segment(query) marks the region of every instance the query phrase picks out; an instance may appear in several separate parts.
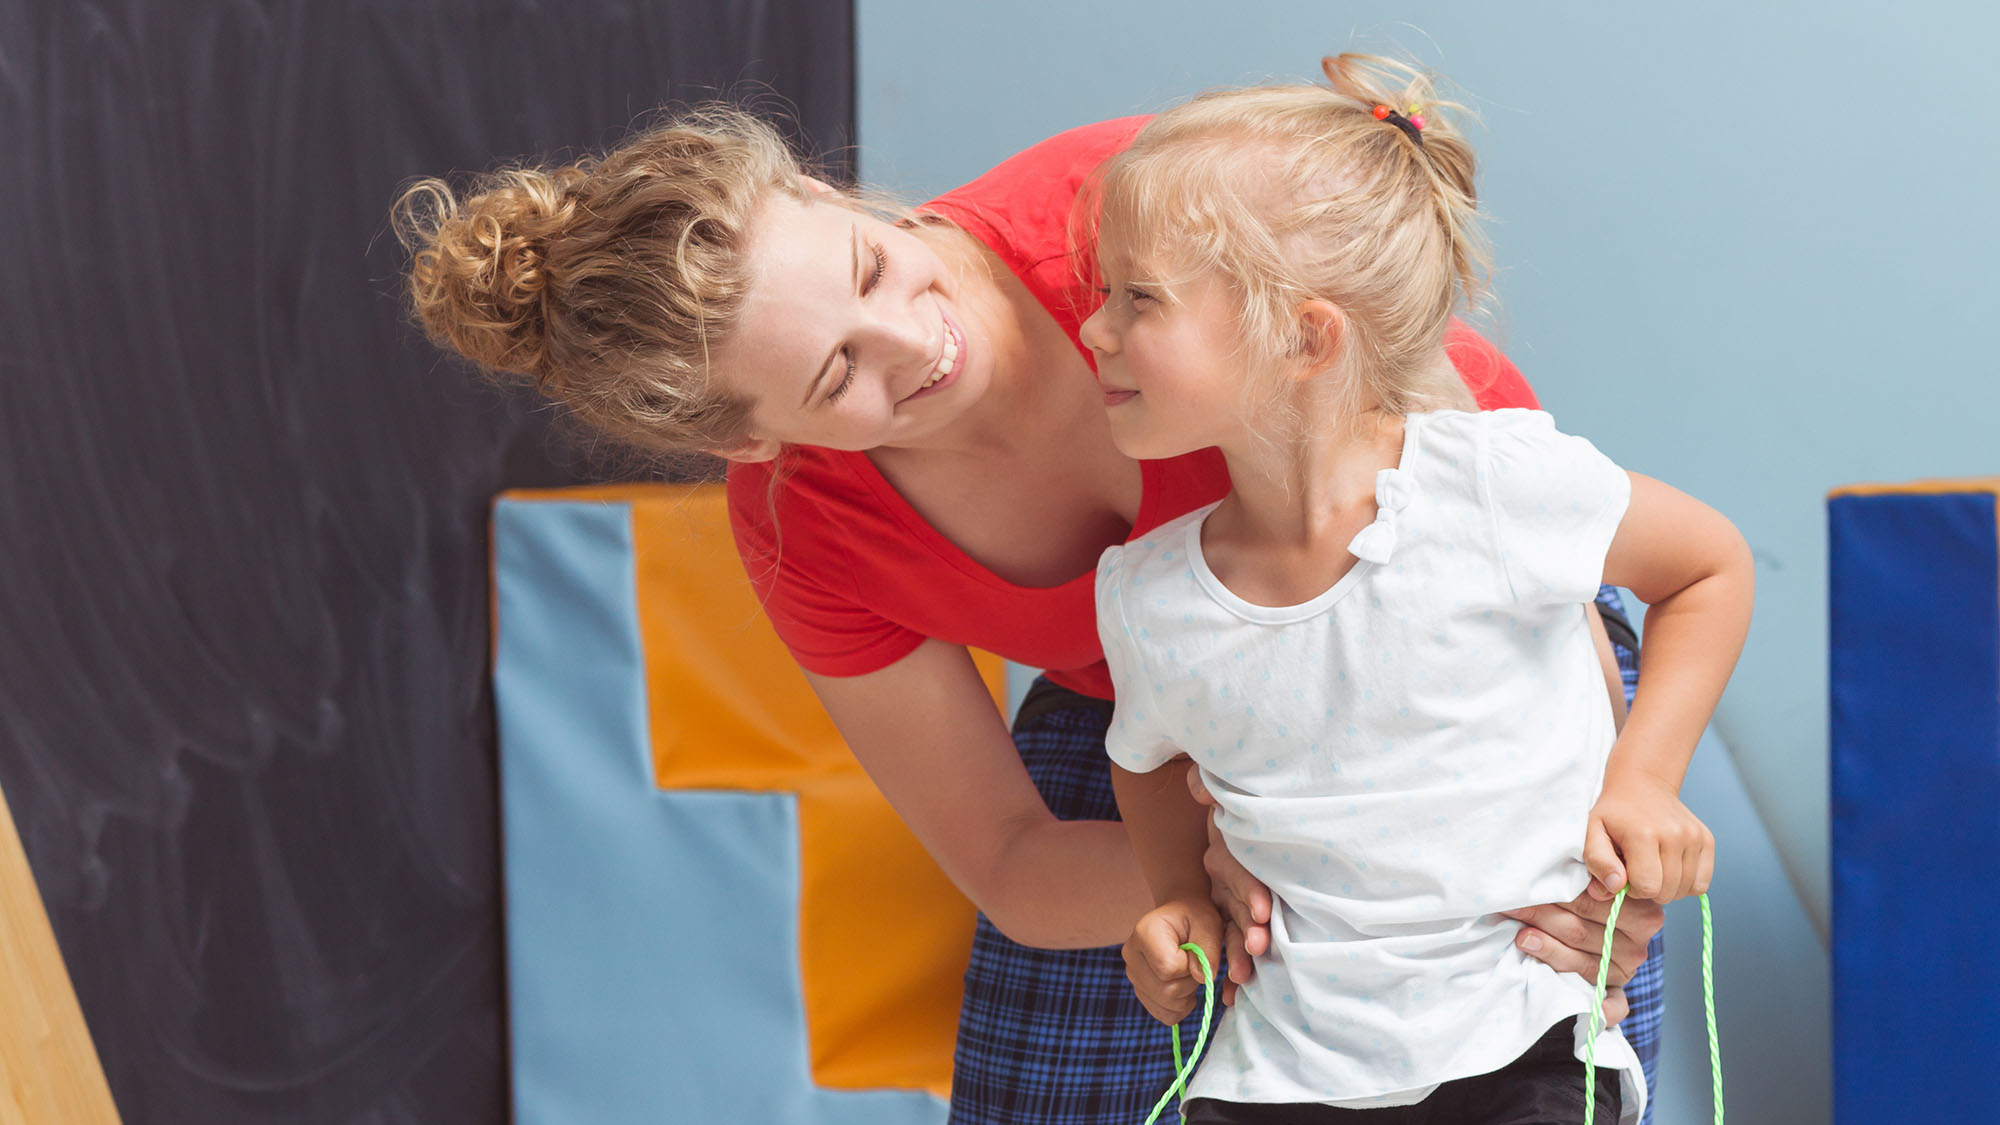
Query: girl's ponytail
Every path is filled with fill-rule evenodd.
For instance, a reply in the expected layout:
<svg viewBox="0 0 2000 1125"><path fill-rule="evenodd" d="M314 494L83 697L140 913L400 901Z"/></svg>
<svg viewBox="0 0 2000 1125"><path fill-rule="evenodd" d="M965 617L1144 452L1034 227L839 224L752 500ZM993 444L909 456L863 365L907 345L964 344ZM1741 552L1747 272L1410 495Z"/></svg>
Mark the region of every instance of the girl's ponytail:
<svg viewBox="0 0 2000 1125"><path fill-rule="evenodd" d="M1324 57L1320 63L1334 91L1353 103L1369 106L1370 114L1388 125L1400 118L1417 163L1429 178L1439 221L1452 253L1452 269L1466 307L1478 307L1485 295L1491 260L1490 248L1480 223L1475 178L1477 161L1474 149L1457 125L1457 115L1469 112L1461 104L1440 99L1431 76L1418 68L1390 59L1352 53Z"/></svg>

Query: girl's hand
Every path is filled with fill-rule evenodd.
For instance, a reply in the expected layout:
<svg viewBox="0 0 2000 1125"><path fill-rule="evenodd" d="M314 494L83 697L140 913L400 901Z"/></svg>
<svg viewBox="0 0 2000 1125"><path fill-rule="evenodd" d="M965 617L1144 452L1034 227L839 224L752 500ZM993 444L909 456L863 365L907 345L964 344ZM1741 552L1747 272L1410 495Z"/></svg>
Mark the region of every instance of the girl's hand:
<svg viewBox="0 0 2000 1125"><path fill-rule="evenodd" d="M1602 793L1590 815L1584 850L1585 864L1607 897L1629 883L1630 896L1664 903L1693 894L1707 893L1713 873L1714 838L1705 825L1684 806L1672 784L1636 769L1619 769L1614 762L1606 775Z"/></svg>
<svg viewBox="0 0 2000 1125"><path fill-rule="evenodd" d="M1568 903L1537 906L1505 913L1524 925L1514 942L1521 950L1560 972L1575 974L1594 983L1601 954L1610 903L1587 892ZM1650 940L1664 925L1664 910L1658 903L1629 898L1621 909L1614 938L1609 983L1620 986L1629 981L1645 959ZM1608 1018L1613 1007L1607 994L1606 1009Z"/></svg>
<svg viewBox="0 0 2000 1125"><path fill-rule="evenodd" d="M1153 1017L1169 1025L1176 1025L1192 1011L1204 985L1199 960L1179 946L1190 941L1201 947L1213 967L1221 955L1222 923L1220 914L1206 901L1171 900L1142 916L1123 948L1128 978L1142 1004Z"/></svg>
<svg viewBox="0 0 2000 1125"><path fill-rule="evenodd" d="M1254 973L1253 959L1269 950L1272 898L1267 887L1248 872L1227 848L1211 815L1208 824L1209 845L1204 856L1204 867L1209 876L1214 904L1224 915L1227 976L1221 985L1224 1005L1233 1004L1238 986L1249 981ZM1186 774L1189 790L1198 803L1212 807L1217 803L1201 782L1199 770L1189 769Z"/></svg>

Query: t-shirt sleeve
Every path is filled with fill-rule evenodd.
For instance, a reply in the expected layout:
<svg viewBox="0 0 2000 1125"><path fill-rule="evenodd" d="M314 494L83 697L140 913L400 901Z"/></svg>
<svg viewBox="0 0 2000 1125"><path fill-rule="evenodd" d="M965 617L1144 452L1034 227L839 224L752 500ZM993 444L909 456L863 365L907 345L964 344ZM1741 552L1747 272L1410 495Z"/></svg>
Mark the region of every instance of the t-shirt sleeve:
<svg viewBox="0 0 2000 1125"><path fill-rule="evenodd" d="M826 676L854 676L880 670L916 650L925 636L893 621L857 601L830 567L840 561L842 546L803 511L788 521L781 516L783 492L772 494L770 471L763 466L740 466L731 470L727 490L731 528L741 561L769 621L802 669Z"/></svg>
<svg viewBox="0 0 2000 1125"><path fill-rule="evenodd" d="M1446 335L1447 353L1466 385L1473 393L1480 408L1486 410L1509 408L1539 408L1539 402L1528 382L1519 370L1500 350L1462 321L1453 320Z"/></svg>
<svg viewBox="0 0 2000 1125"><path fill-rule="evenodd" d="M1478 416L1484 421L1478 476L1493 520L1498 551L1513 597L1530 604L1579 603L1593 599L1601 583L1606 554L1630 501L1630 476L1583 438L1558 432L1550 416L1539 411L1503 410Z"/></svg>
<svg viewBox="0 0 2000 1125"><path fill-rule="evenodd" d="M1134 772L1150 772L1183 752L1160 733L1153 716L1154 693L1146 676L1142 646L1124 611L1123 548L1111 547L1101 557L1096 574L1097 621L1104 653L1114 690L1114 714L1104 742L1112 763Z"/></svg>

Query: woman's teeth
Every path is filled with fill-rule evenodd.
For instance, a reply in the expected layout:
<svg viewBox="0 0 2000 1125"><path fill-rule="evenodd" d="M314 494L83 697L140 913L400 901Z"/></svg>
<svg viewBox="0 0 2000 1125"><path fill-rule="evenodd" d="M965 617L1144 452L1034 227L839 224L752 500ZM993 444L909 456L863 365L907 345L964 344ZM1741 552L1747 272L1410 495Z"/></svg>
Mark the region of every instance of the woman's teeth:
<svg viewBox="0 0 2000 1125"><path fill-rule="evenodd" d="M958 349L955 335L947 329L942 357L932 375L920 386L919 390L927 389L941 379L951 375L958 356Z"/></svg>

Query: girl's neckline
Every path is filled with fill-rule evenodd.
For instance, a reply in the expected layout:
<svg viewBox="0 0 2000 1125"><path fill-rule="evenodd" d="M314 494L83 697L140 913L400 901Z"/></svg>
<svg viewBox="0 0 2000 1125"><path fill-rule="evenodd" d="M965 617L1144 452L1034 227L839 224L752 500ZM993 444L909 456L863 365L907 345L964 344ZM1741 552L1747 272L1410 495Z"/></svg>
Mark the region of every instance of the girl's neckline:
<svg viewBox="0 0 2000 1125"><path fill-rule="evenodd" d="M1185 532L1184 548L1197 582L1209 596L1226 609L1250 622L1261 624L1288 624L1318 616L1346 597L1379 564L1357 556L1351 566L1330 587L1306 601L1289 605L1269 606L1249 601L1230 590L1210 568L1202 546L1202 529L1221 501L1217 501L1192 514ZM1400 473L1407 479L1418 459L1423 415L1412 414L1405 417L1403 442L1395 469L1382 471ZM1378 508L1377 521L1383 518Z"/></svg>

